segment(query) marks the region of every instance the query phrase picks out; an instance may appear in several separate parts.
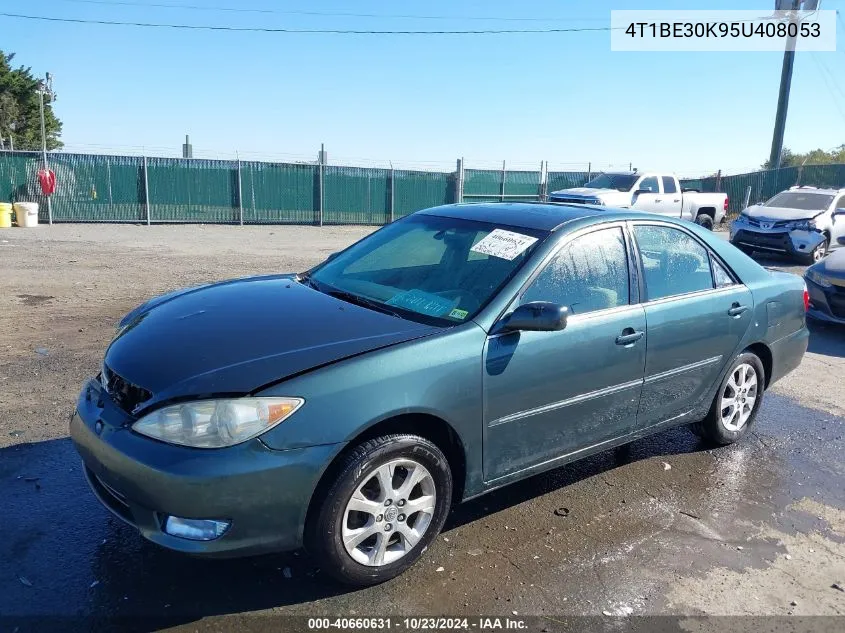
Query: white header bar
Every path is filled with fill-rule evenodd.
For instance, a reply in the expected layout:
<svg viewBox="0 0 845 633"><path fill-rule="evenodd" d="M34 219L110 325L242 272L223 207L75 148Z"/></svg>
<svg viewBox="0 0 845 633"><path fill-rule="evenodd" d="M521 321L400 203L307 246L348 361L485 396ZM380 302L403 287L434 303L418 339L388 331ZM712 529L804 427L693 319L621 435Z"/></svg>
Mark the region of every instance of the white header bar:
<svg viewBox="0 0 845 633"><path fill-rule="evenodd" d="M719 51L724 52L783 51L787 48L800 51L836 51L836 10L804 11L717 10L612 10L611 15L611 51Z"/></svg>

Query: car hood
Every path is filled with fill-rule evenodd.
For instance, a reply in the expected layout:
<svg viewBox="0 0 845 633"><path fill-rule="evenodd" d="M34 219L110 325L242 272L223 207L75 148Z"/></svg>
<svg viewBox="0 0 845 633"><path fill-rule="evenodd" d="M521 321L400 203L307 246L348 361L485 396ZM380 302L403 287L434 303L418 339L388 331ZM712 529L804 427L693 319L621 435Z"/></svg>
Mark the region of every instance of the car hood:
<svg viewBox="0 0 845 633"><path fill-rule="evenodd" d="M757 219L768 219L778 221L786 220L790 221L811 219L819 215L824 212L818 210L812 211L797 209L773 207L769 207L761 205L754 205L745 209L743 213L750 217Z"/></svg>
<svg viewBox="0 0 845 633"><path fill-rule="evenodd" d="M582 187L577 187L556 191L551 193L550 196L562 195L567 196L576 196L593 197L610 194L619 194L625 192L620 192L614 189L609 189Z"/></svg>
<svg viewBox="0 0 845 633"><path fill-rule="evenodd" d="M826 276L845 280L845 249L840 249L834 251L820 262L810 267L814 270Z"/></svg>
<svg viewBox="0 0 845 633"><path fill-rule="evenodd" d="M243 395L266 385L338 360L435 333L439 328L395 317L342 301L300 284L291 276L278 275L234 280L176 292L155 299L133 310L121 321L119 333L109 346L105 358L107 378L119 376L122 395L133 394L133 401L122 403L126 409L136 413L156 404L174 399L228 394Z"/></svg>

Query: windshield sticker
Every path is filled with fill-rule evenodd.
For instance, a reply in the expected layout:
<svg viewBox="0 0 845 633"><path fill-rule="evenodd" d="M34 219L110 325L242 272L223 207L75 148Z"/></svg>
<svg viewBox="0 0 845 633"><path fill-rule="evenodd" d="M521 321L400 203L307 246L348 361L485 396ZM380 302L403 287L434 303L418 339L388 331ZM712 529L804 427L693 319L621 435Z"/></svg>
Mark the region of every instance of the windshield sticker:
<svg viewBox="0 0 845 633"><path fill-rule="evenodd" d="M507 260L513 260L537 241L537 238L513 232L500 229L495 229L473 246L470 250L476 252Z"/></svg>
<svg viewBox="0 0 845 633"><path fill-rule="evenodd" d="M455 308L450 312L448 316L452 318L461 319L465 319L468 314L468 311Z"/></svg>
<svg viewBox="0 0 845 633"><path fill-rule="evenodd" d="M433 316L441 316L450 312L457 303L457 299L451 300L444 298L440 296L417 289L413 289L395 294L386 304L407 309L422 314Z"/></svg>

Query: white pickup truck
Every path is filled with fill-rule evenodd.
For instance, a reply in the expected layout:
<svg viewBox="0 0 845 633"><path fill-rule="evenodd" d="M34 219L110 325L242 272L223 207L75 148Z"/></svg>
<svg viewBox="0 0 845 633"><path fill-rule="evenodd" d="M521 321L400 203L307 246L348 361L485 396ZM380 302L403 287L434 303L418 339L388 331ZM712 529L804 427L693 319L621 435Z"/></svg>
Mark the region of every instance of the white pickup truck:
<svg viewBox="0 0 845 633"><path fill-rule="evenodd" d="M724 193L703 193L695 191L683 191L675 175L650 172L609 172L602 173L581 187L559 190L549 194L549 201L573 204L590 204L621 208L627 208L685 219L712 230L714 224L723 222L728 206L728 196Z"/></svg>

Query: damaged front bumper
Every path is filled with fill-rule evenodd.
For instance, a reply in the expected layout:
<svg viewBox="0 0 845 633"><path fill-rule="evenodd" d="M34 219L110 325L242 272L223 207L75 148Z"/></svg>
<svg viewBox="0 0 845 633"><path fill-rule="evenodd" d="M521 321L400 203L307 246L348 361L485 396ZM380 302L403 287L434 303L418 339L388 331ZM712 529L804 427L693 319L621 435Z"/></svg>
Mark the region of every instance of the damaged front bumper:
<svg viewBox="0 0 845 633"><path fill-rule="evenodd" d="M766 252L772 252L794 256L799 255L809 255L826 240L825 236L820 232L812 230L788 230L781 228L768 230L743 224L733 223L730 230L730 242L736 246Z"/></svg>

